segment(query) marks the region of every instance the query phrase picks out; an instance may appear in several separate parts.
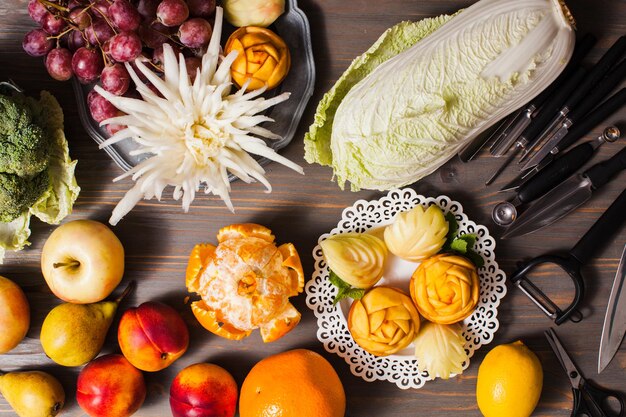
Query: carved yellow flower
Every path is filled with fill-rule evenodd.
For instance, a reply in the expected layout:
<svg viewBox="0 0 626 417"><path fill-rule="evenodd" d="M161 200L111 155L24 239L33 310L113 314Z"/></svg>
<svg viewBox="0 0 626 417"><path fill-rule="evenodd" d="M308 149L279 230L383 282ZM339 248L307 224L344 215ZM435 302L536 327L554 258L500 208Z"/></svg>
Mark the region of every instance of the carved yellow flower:
<svg viewBox="0 0 626 417"><path fill-rule="evenodd" d="M421 315L430 321L441 324L449 324L458 322L469 316L473 311L479 299L479 279L475 265L465 258L460 256L447 254L440 254L423 261L411 277L410 288L411 296Z"/></svg>
<svg viewBox="0 0 626 417"><path fill-rule="evenodd" d="M252 26L238 28L228 39L225 48L226 55L235 50L240 52L231 67L231 75L234 82L241 88L249 80L248 90L260 89L266 85L268 90L276 87L286 77L291 64L289 50L283 39L269 29Z"/></svg>
<svg viewBox="0 0 626 417"><path fill-rule="evenodd" d="M359 300L355 300L351 307L348 318L348 327L356 343L371 354L378 356L386 356L397 352L408 346L416 336L420 326L420 320L418 312L409 296L395 288L379 286L370 290Z"/></svg>

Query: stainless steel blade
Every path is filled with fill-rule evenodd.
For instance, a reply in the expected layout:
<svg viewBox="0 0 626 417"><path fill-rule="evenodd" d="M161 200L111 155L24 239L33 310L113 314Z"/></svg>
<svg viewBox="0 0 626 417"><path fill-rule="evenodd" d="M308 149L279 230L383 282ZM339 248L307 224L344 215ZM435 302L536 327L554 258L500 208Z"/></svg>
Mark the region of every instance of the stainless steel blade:
<svg viewBox="0 0 626 417"><path fill-rule="evenodd" d="M551 139L561 127L562 123L566 116L566 112L562 109L557 115L550 123L540 134L537 140L534 141L535 145L526 149L522 155L519 162L520 164L525 161L530 155L533 151L541 149L543 143Z"/></svg>
<svg viewBox="0 0 626 417"><path fill-rule="evenodd" d="M497 129L493 134L494 139L490 147L489 152L493 155L495 150L498 149L502 141L508 134L508 133L512 127L520 118L524 109L519 109L509 116L499 125Z"/></svg>
<svg viewBox="0 0 626 417"><path fill-rule="evenodd" d="M540 229L555 222L575 209L589 199L592 194L592 185L590 180L580 174L573 176L530 205L518 218L512 225L508 227L502 237L505 238L524 235Z"/></svg>
<svg viewBox="0 0 626 417"><path fill-rule="evenodd" d="M498 192L502 192L513 191L519 188L523 184L540 171L534 168L530 170L523 172L519 174L512 180L508 183L503 186Z"/></svg>
<svg viewBox="0 0 626 417"><path fill-rule="evenodd" d="M491 152L494 156L500 157L507 153L511 147L517 140L522 133L530 123L532 119L532 114L534 110L527 109L521 113L520 118L512 125L511 125L510 129L502 139L500 142L498 147Z"/></svg>
<svg viewBox="0 0 626 417"><path fill-rule="evenodd" d="M625 285L626 269L625 265L626 261L626 245L625 245L617 271L614 280L607 307L600 344L598 364L598 373L601 373L611 361L618 350L622 340L626 332L626 292Z"/></svg>
<svg viewBox="0 0 626 417"><path fill-rule="evenodd" d="M522 168L522 171L524 171L532 168L539 164L558 144L561 140L568 132L568 128L564 126L561 126L541 149L534 154Z"/></svg>

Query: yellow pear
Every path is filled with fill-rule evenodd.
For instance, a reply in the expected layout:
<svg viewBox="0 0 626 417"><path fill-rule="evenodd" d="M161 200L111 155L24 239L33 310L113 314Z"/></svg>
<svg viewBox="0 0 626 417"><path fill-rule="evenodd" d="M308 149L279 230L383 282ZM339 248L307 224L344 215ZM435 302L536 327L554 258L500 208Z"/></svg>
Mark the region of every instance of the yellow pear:
<svg viewBox="0 0 626 417"><path fill-rule="evenodd" d="M50 417L55 416L60 412L64 405L65 397L64 389L57 379L47 373L39 371L30 371L26 372L12 372L0 375L0 392L19 417Z"/></svg>
<svg viewBox="0 0 626 417"><path fill-rule="evenodd" d="M49 312L43 323L40 336L40 340L44 351L52 360L61 365L71 367L85 364L97 356L103 346L107 332L113 321L118 306L121 301L134 287L134 282L131 282L121 296L114 300L87 304L62 303Z"/></svg>

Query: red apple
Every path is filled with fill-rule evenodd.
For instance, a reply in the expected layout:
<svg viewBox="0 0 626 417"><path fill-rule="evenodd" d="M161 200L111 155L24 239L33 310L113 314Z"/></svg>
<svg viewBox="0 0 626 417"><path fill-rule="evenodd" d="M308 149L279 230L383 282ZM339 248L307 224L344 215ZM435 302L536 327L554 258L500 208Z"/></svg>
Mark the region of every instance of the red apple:
<svg viewBox="0 0 626 417"><path fill-rule="evenodd" d="M123 354L134 366L141 370L155 372L167 367L186 352L189 341L189 335L188 330L182 318L171 306L158 302L146 302L135 308L131 308L125 311L120 320L118 331L118 341Z"/></svg>
<svg viewBox="0 0 626 417"><path fill-rule="evenodd" d="M237 384L229 372L215 364L199 363L187 367L180 371L173 381L170 390L170 407L174 417L234 417L238 394Z"/></svg>
<svg viewBox="0 0 626 417"><path fill-rule="evenodd" d="M131 415L139 409L145 400L146 390L143 374L131 364L124 356L117 354L110 354L98 358L90 362L83 368L78 377L76 398L80 407L91 417L126 417Z"/></svg>

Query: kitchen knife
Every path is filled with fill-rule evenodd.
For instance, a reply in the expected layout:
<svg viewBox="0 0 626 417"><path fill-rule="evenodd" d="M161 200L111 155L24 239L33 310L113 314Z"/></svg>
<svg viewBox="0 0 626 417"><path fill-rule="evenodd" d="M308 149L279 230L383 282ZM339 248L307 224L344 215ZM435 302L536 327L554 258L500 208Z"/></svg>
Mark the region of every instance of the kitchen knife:
<svg viewBox="0 0 626 417"><path fill-rule="evenodd" d="M560 141L569 131L570 128L584 117L612 91L626 76L626 58L605 78L598 83L592 92L581 102L562 119L560 125L555 128L552 132L548 132L547 141L545 145L526 163L522 170L530 169L539 163ZM576 104L570 104L571 107Z"/></svg>
<svg viewBox="0 0 626 417"><path fill-rule="evenodd" d="M600 344L598 364L598 373L602 372L610 362L618 350L622 340L626 332L626 290L625 285L626 269L625 265L626 261L626 245L625 245L613 284L607 306Z"/></svg>
<svg viewBox="0 0 626 417"><path fill-rule="evenodd" d="M571 58L563 72L545 89L525 106L507 118L504 123L498 131L494 133L494 141L490 149L491 154L498 157L506 154L519 136L530 123L533 118L536 117L544 103L575 73L582 61L597 42L597 38L593 35L588 33L578 40Z"/></svg>
<svg viewBox="0 0 626 417"><path fill-rule="evenodd" d="M626 102L626 88L623 88L595 109L570 129L566 136L532 169L521 173L513 180L504 186L500 191L506 191L516 189L533 175L548 166L551 162L561 150L565 149L575 142L604 120L621 108Z"/></svg>
<svg viewBox="0 0 626 417"><path fill-rule="evenodd" d="M570 213L589 199L595 191L610 181L617 173L626 168L626 146L609 159L595 165L581 174L574 175L529 206L527 210L523 212L513 224L507 228L502 238L506 238L528 234L551 224Z"/></svg>
<svg viewBox="0 0 626 417"><path fill-rule="evenodd" d="M572 77L568 79L566 83L551 96L543 106L539 113L524 130L515 143L515 147L507 158L485 183L486 185L490 185L504 170L508 165L516 156L520 150L524 149L529 146L533 146L534 142L550 119L558 110L564 102L585 78L587 71L583 68L578 68Z"/></svg>
<svg viewBox="0 0 626 417"><path fill-rule="evenodd" d="M541 133L535 143L541 143L546 139L552 136L559 128L571 110L575 107L584 99L587 101L591 100L587 96L596 85L599 84L604 77L615 64L619 61L626 51L626 35L619 38L608 50L592 68L585 79L565 102L557 114ZM527 148L520 161L524 161L531 151L531 148ZM604 95L600 95L596 103L597 104ZM604 93L606 94L612 90L614 86ZM620 76L615 85L621 80Z"/></svg>

